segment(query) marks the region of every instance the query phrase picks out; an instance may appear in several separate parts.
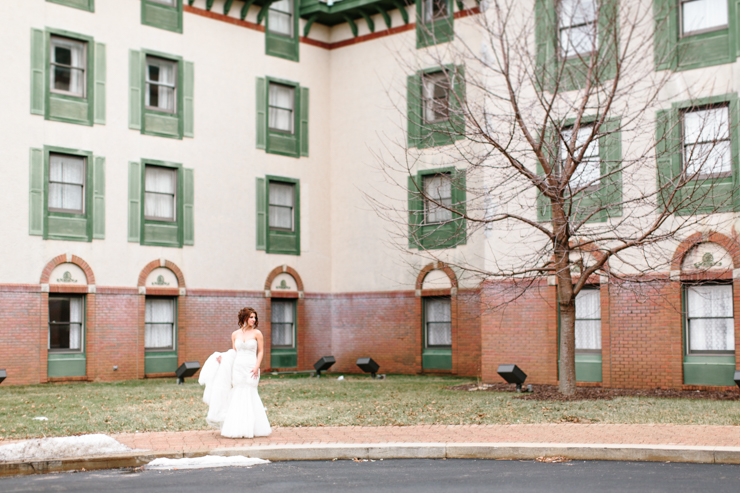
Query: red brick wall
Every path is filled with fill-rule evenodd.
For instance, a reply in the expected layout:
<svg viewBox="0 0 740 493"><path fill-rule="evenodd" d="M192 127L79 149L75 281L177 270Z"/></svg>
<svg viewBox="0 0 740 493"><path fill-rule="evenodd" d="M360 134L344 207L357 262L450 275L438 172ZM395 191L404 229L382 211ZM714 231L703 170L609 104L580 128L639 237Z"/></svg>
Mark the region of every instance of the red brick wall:
<svg viewBox="0 0 740 493"><path fill-rule="evenodd" d="M139 295L137 289L98 288L96 294L87 295L87 313L88 317L87 336L87 374L90 379L106 381L138 378L144 368L139 368L140 362L138 356L139 343L138 330ZM113 370L114 365L118 366L118 370ZM94 312L94 322L90 317Z"/></svg>
<svg viewBox="0 0 740 493"><path fill-rule="evenodd" d="M45 379L46 366L40 368L41 354L41 348L39 342L39 329L41 313L40 306L41 298L38 285L30 286L19 285L11 287L0 287L0 368L6 369L8 376L2 385L32 384L41 382L42 374ZM46 351L46 340L44 340L44 358Z"/></svg>
<svg viewBox="0 0 740 493"><path fill-rule="evenodd" d="M522 293L518 287L507 283L500 283L496 285L486 284L481 292L481 353L482 377L484 382L503 382L496 372L499 364L516 364L528 375L527 383L544 384L553 384L557 382L557 317L555 288L543 281Z"/></svg>
<svg viewBox="0 0 740 493"><path fill-rule="evenodd" d="M457 345L456 350L453 354L453 368L456 368L456 374L463 376L481 376L481 298L479 290L459 290L457 296Z"/></svg>
<svg viewBox="0 0 740 493"><path fill-rule="evenodd" d="M313 364L323 356L334 356L332 345L332 298L330 295L307 293L304 300L304 320L305 332L303 347L303 361L304 367L299 369L313 369ZM333 366L330 371L336 371Z"/></svg>

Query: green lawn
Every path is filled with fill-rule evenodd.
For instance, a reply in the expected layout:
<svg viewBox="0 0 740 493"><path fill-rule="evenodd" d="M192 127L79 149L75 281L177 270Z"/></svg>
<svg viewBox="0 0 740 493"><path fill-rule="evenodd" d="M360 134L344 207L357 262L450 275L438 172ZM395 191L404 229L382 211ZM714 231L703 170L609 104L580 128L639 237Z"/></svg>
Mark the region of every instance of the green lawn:
<svg viewBox="0 0 740 493"><path fill-rule="evenodd" d="M612 400L564 402L520 400L512 393L481 391L450 391L447 387L473 381L465 378L425 376L390 376L385 380L375 381L366 376L346 376L343 382L330 375L320 379L286 376L264 376L260 385L260 393L273 426L311 426L453 424L490 424L580 422L589 423L654 423L740 425L740 403L733 401L619 397ZM206 429L205 416L208 407L201 401L202 388L192 379L182 386L175 385L173 378L106 383L87 383L0 387L0 437L7 439L48 436L59 436L99 432L104 433ZM32 420L40 416L48 417L48 421Z"/></svg>

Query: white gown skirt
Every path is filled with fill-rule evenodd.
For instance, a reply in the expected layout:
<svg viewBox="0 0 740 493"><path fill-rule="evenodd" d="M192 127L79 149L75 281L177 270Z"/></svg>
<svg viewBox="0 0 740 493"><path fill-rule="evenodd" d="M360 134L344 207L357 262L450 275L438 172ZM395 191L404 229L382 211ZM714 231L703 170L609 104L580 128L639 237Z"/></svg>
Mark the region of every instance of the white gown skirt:
<svg viewBox="0 0 740 493"><path fill-rule="evenodd" d="M258 436L268 436L272 431L262 402L258 393L259 376L253 379L251 372L256 362L256 348L241 347L250 343L241 343L237 341L238 351L231 350L225 353L214 353L203 366L199 382L206 386L203 399L209 406L207 421L211 426L220 428L222 436L233 438L250 438ZM222 360L219 365L215 358L222 355Z"/></svg>

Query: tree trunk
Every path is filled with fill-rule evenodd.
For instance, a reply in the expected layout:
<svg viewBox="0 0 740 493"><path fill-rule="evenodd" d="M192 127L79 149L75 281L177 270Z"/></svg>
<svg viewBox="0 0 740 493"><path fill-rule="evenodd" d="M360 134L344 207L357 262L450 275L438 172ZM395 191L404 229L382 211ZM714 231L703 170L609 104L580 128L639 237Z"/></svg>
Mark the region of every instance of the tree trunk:
<svg viewBox="0 0 740 493"><path fill-rule="evenodd" d="M560 346L559 369L559 391L565 395L573 395L576 391L575 360L575 302L572 294L573 290L572 281L569 276L561 276L565 278L563 280L559 275L557 293L558 291L558 301L560 312Z"/></svg>

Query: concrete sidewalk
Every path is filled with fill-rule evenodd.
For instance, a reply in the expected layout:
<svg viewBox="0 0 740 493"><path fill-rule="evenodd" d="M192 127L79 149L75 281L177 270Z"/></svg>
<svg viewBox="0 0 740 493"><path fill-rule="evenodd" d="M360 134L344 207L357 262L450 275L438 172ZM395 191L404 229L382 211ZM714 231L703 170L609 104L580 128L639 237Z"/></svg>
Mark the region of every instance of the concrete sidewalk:
<svg viewBox="0 0 740 493"><path fill-rule="evenodd" d="M274 428L270 437L250 439L232 439L221 437L218 431L163 432L110 435L116 440L138 451L119 455L0 463L0 476L70 470L141 466L158 457L180 458L208 455L242 455L272 460L299 460L431 458L532 459L540 457L560 457L583 460L632 460L740 464L740 426L641 425L580 424L533 424L529 425L496 425L357 427Z"/></svg>

